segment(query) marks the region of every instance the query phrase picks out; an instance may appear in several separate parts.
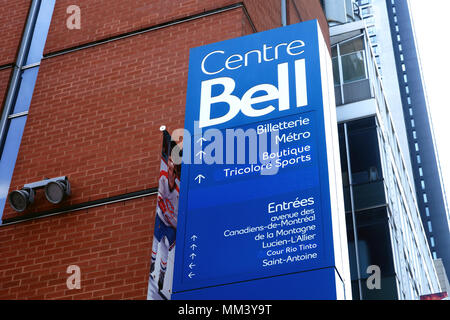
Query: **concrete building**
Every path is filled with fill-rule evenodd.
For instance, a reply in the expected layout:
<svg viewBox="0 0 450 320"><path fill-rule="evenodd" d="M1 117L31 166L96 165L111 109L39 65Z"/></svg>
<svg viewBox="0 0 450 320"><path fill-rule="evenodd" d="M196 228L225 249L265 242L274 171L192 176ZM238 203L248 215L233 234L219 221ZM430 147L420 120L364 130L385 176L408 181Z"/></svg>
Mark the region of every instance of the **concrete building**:
<svg viewBox="0 0 450 320"><path fill-rule="evenodd" d="M365 21L380 72L385 86L388 99L391 103L395 122L400 131L406 133L401 135L401 150L410 156L405 158L411 170L422 220L431 252L434 259L441 258L449 277L450 261L450 219L446 196L442 181L439 159L433 134L433 129L427 101L425 88L422 77L419 54L417 50L413 24L408 1L382 0L359 0L361 16ZM383 74L384 70L392 70Z"/></svg>
<svg viewBox="0 0 450 320"><path fill-rule="evenodd" d="M426 227L422 221L421 198L417 197L413 161L411 157L409 139L402 101L402 87L397 76L397 62L390 34L390 25L384 1L365 1L352 4L353 12L340 16L333 13L337 4L326 6L331 2L324 1L326 15L329 22L333 61L336 101L340 135L341 156L346 204L348 232L353 284L353 297L357 299L419 299L421 295L441 291L428 242ZM380 290L368 290L366 283L370 275L369 269L372 264L380 268L383 279ZM347 1L341 1L341 6L350 7ZM379 18L375 19L374 14L384 12Z"/></svg>

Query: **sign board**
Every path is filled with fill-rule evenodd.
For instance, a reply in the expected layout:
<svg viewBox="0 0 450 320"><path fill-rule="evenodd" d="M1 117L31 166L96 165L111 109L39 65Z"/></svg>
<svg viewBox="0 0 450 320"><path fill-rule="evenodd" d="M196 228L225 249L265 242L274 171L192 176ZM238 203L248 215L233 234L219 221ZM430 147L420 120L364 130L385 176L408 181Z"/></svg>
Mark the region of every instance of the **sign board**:
<svg viewBox="0 0 450 320"><path fill-rule="evenodd" d="M183 151L183 158L172 299L347 299L351 298L338 140L331 63L331 59L317 20L302 23L191 49L190 57Z"/></svg>

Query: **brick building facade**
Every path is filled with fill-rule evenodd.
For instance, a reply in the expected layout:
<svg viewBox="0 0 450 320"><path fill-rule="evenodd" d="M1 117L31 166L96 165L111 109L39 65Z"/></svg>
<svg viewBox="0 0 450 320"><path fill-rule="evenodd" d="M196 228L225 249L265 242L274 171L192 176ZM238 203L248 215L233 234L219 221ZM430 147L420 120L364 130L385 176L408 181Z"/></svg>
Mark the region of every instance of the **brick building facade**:
<svg viewBox="0 0 450 320"><path fill-rule="evenodd" d="M68 176L73 195L57 206L45 201L43 192L37 192L34 204L23 213L16 213L6 203L0 228L0 299L146 299L156 201L155 191L159 173L161 140L160 125L166 125L169 132L183 127L189 52L189 48L282 26L280 0L179 0L175 1L149 0L124 1L112 0L94 0L78 1L81 12L81 30L69 30L65 24L69 15L65 9L75 1L58 0L55 5L46 43L9 190L18 190L25 184L49 177ZM0 42L0 101L4 102L31 1L20 0L2 1L0 19L4 25ZM287 0L287 24L318 18L324 32L329 32L319 0ZM81 272L81 289L69 290L66 285L68 265L79 265Z"/></svg>

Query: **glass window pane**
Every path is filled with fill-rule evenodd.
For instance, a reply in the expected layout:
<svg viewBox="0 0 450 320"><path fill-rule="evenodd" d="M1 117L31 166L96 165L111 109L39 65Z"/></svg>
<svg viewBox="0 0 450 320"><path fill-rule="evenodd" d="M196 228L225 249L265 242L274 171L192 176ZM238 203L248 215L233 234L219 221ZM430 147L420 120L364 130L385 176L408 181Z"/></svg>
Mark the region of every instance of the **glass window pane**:
<svg viewBox="0 0 450 320"><path fill-rule="evenodd" d="M365 70L364 55L362 51L357 52L343 56L341 57L342 69L344 83L349 82L365 79L366 77Z"/></svg>
<svg viewBox="0 0 450 320"><path fill-rule="evenodd" d="M340 76L339 71L338 58L336 57L332 59L333 73L334 81L334 85L339 85L340 83Z"/></svg>
<svg viewBox="0 0 450 320"><path fill-rule="evenodd" d="M376 126L372 118L368 118L349 122L348 125L348 135L350 160L352 175L352 183L357 184L373 182L377 181L382 178L381 161L379 152L378 137Z"/></svg>
<svg viewBox="0 0 450 320"><path fill-rule="evenodd" d="M364 50L364 46L363 37L359 37L351 41L346 42L342 44L340 44L340 53L341 55L345 55L349 53L356 52L363 50Z"/></svg>

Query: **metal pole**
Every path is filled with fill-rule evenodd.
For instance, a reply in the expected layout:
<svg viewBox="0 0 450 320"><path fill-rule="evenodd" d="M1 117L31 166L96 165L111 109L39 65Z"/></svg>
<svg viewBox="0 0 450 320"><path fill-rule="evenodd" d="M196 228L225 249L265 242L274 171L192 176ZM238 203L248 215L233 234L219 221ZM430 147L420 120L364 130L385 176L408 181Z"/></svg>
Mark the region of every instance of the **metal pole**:
<svg viewBox="0 0 450 320"><path fill-rule="evenodd" d="M281 18L282 26L286 26L287 24L287 11L286 0L281 0Z"/></svg>
<svg viewBox="0 0 450 320"><path fill-rule="evenodd" d="M353 187L351 170L351 166L349 150L348 134L347 123L344 123L344 130L346 150L347 161L347 165L349 184L350 200L351 204L352 218L353 230L355 247L356 267L357 268L358 284L359 297L362 301L362 290L361 277L359 257L358 238L357 231L357 227L354 204Z"/></svg>
<svg viewBox="0 0 450 320"><path fill-rule="evenodd" d="M3 111L0 120L0 160L3 153L3 148L5 143L8 130L9 122L8 116L12 113L20 86L22 68L26 62L27 57L33 34L41 2L41 0L33 0L30 9L27 21L22 38L16 62L14 66L13 72Z"/></svg>

